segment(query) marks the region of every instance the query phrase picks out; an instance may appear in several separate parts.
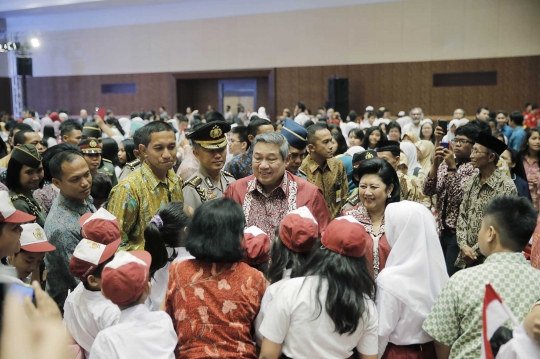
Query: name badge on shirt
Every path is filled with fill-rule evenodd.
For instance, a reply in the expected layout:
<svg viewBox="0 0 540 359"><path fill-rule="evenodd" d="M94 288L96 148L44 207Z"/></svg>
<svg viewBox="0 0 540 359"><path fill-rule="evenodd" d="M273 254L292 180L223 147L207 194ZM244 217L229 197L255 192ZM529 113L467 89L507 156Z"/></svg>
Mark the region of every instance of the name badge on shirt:
<svg viewBox="0 0 540 359"><path fill-rule="evenodd" d="M337 184L335 185L336 189L336 203L341 201L341 185L339 184Z"/></svg>

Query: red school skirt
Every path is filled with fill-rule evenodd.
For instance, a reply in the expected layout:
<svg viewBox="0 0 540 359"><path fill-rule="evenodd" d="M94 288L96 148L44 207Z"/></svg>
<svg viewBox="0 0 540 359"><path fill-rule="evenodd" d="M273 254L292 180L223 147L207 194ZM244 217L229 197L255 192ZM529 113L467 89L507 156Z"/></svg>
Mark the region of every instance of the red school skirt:
<svg viewBox="0 0 540 359"><path fill-rule="evenodd" d="M423 344L405 345L405 346L388 343L384 354L381 359L437 359L435 349L432 341L427 343Z"/></svg>

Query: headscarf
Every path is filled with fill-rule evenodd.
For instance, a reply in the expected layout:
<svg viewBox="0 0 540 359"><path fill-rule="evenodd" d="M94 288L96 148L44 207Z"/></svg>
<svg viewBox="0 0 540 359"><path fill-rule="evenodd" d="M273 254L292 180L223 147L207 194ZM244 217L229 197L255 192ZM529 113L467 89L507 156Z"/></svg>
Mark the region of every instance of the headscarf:
<svg viewBox="0 0 540 359"><path fill-rule="evenodd" d="M402 141L405 136L409 136L408 137L412 143L415 143L419 141L420 139L419 135L417 133L413 131L408 131L410 132L406 132L402 133Z"/></svg>
<svg viewBox="0 0 540 359"><path fill-rule="evenodd" d="M396 122L401 126L402 130L406 124L412 123L412 119L408 116L404 116L396 120Z"/></svg>
<svg viewBox="0 0 540 359"><path fill-rule="evenodd" d="M422 159L418 162L420 163L425 174L429 173L433 163L432 161L435 150L435 148L432 142L427 140L422 140L415 143L415 144L422 154Z"/></svg>
<svg viewBox="0 0 540 359"><path fill-rule="evenodd" d="M133 137L134 133L140 128L144 126L144 123L136 122L132 122L131 125L130 129L131 131L131 137Z"/></svg>
<svg viewBox="0 0 540 359"><path fill-rule="evenodd" d="M448 125L446 138L446 142L448 142L452 141L455 137L455 129L452 133L451 130L452 126L455 126L456 128L456 129L463 125L459 122L462 120L454 119L450 121L450 122Z"/></svg>
<svg viewBox="0 0 540 359"><path fill-rule="evenodd" d="M423 169L417 158L417 150L416 146L412 143L408 142L401 142L400 144L400 148L402 152L406 155L409 165L408 166L408 175L414 176L414 170L417 168Z"/></svg>
<svg viewBox="0 0 540 359"><path fill-rule="evenodd" d="M434 302L449 279L444 262L444 258L437 233L435 219L429 210L421 204L410 201L402 201L396 203L392 203L387 206L385 212L385 222L386 236L391 249L384 270L380 272L376 280L378 287L382 288L397 298L413 311L425 317L428 315Z"/></svg>

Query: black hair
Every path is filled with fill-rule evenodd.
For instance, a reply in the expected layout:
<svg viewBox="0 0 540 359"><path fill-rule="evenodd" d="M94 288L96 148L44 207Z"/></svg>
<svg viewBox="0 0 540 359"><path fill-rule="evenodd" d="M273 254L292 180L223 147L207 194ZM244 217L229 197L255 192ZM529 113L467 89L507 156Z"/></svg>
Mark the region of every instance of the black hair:
<svg viewBox="0 0 540 359"><path fill-rule="evenodd" d="M306 106L305 103L301 102L299 102L298 101L297 106L301 111L302 112L303 112L306 110Z"/></svg>
<svg viewBox="0 0 540 359"><path fill-rule="evenodd" d="M255 115L253 117L252 115L250 122L247 127L248 135L252 135L253 137L257 136L260 127L266 125L271 125L271 122L265 119L262 119ZM250 144L249 140L247 144Z"/></svg>
<svg viewBox="0 0 540 359"><path fill-rule="evenodd" d="M394 203L400 201L400 194L401 192L399 179L396 172L392 166L386 161L382 159L378 158L374 158L363 161L358 167L355 171L359 182L364 175L377 175L381 180L387 187L393 185L392 191L390 194L390 198L387 199L387 203Z"/></svg>
<svg viewBox="0 0 540 359"><path fill-rule="evenodd" d="M533 134L534 133L538 133L540 136L540 128L536 127L534 128L527 128L525 131L525 136L520 144L519 153L522 158L523 159L528 153L529 146L528 145L529 140Z"/></svg>
<svg viewBox="0 0 540 359"><path fill-rule="evenodd" d="M79 157L85 160L81 153L77 153L73 151L66 151L57 154L52 158L49 164L49 170L52 178L55 178L61 180L62 176L62 164L65 162L72 163L75 159ZM57 147L56 145L52 148Z"/></svg>
<svg viewBox="0 0 540 359"><path fill-rule="evenodd" d="M60 124L59 128L60 132L60 136L62 136L71 132L75 130L78 130L82 132L83 128L84 127L74 120L68 120Z"/></svg>
<svg viewBox="0 0 540 359"><path fill-rule="evenodd" d="M376 113L373 111L368 111L367 114L368 118L371 117L377 117Z"/></svg>
<svg viewBox="0 0 540 359"><path fill-rule="evenodd" d="M511 160L515 165L514 167L510 169L512 174L514 174L519 177L520 177L526 181L527 180L526 173L524 167L522 158L519 153L519 152L512 148L508 147L507 149L509 152L511 156Z"/></svg>
<svg viewBox="0 0 540 359"><path fill-rule="evenodd" d="M150 268L150 275L153 276L157 271L165 266L167 262L171 262L177 257L177 253L173 249L173 253L169 256L167 248L181 247L181 243L180 239L184 232L184 228L188 226L189 222L189 218L184 209L184 203L179 201L175 201L167 204L162 207L157 211L156 215L160 217L163 223L162 228L159 228L155 223L151 222L148 224L144 231L145 244L144 249L150 253L152 257L152 262Z"/></svg>
<svg viewBox="0 0 540 359"><path fill-rule="evenodd" d="M130 115L130 119L137 118L135 117L140 117L140 114L137 112L132 112Z"/></svg>
<svg viewBox="0 0 540 359"><path fill-rule="evenodd" d="M56 139L54 126L50 125L45 125L43 131L43 141L46 142L47 142L48 138L51 138Z"/></svg>
<svg viewBox="0 0 540 359"><path fill-rule="evenodd" d="M224 117L220 112L216 111L213 111L205 115L205 118L207 123L219 121L225 122L225 118Z"/></svg>
<svg viewBox="0 0 540 359"><path fill-rule="evenodd" d="M106 174L102 173L97 173L93 176L92 181L91 194L93 198L105 199L108 198L113 186L112 187L112 182L110 176Z"/></svg>
<svg viewBox="0 0 540 359"><path fill-rule="evenodd" d="M0 138L0 159L8 155L8 149L7 145L1 137Z"/></svg>
<svg viewBox="0 0 540 359"><path fill-rule="evenodd" d="M351 133L358 139L363 142L365 135L362 129L358 127L357 127L350 130L349 135L349 137Z"/></svg>
<svg viewBox="0 0 540 359"><path fill-rule="evenodd" d="M500 110L495 114L499 115L497 114L502 114L506 117L508 117L508 113L507 112L503 110Z"/></svg>
<svg viewBox="0 0 540 359"><path fill-rule="evenodd" d="M24 165L24 164L20 162L14 158L11 158L7 164L6 175L6 181L5 183L8 189L16 191L18 190L22 190L20 183L20 173ZM43 188L44 179L42 179L39 184L39 188ZM34 168L35 169L38 167Z"/></svg>
<svg viewBox="0 0 540 359"><path fill-rule="evenodd" d="M337 124L331 123L327 125L328 127L328 129L332 134L334 130L336 130L340 133L342 133L342 129Z"/></svg>
<svg viewBox="0 0 540 359"><path fill-rule="evenodd" d="M20 131L25 130L29 130L33 131L33 129L30 125L22 123L19 123L15 121L9 121L11 122L5 125L7 126L11 124L10 123L12 124L10 130L9 129L10 133L9 136L13 138L15 130L19 130Z"/></svg>
<svg viewBox="0 0 540 359"><path fill-rule="evenodd" d="M525 109L529 106L532 106L532 103L527 102L527 104L526 102L524 107Z"/></svg>
<svg viewBox="0 0 540 359"><path fill-rule="evenodd" d="M243 250L242 245L244 228L246 223L243 211L241 206L233 200L229 198L220 198L214 200L205 202L196 209L189 225L185 245L186 248L196 259L208 262L237 262L241 260L243 256Z"/></svg>
<svg viewBox="0 0 540 359"><path fill-rule="evenodd" d="M383 118L385 111L386 110L377 110L376 113L377 118Z"/></svg>
<svg viewBox="0 0 540 359"><path fill-rule="evenodd" d="M430 125L432 129L432 133L429 139L428 140L434 144L435 144L435 140L436 140L434 132L435 132L435 126L432 124L428 122L426 122L421 126L420 133L420 138L421 140L425 140L423 137L422 130L425 125Z"/></svg>
<svg viewBox="0 0 540 359"><path fill-rule="evenodd" d="M332 137L336 140L337 144L337 149L334 155L336 156L339 155L344 154L348 149L348 148L345 137L340 133L332 133Z"/></svg>
<svg viewBox="0 0 540 359"><path fill-rule="evenodd" d="M126 163L132 162L133 161L137 159L133 151L136 149L139 150L135 146L134 140L132 139L126 139L122 141L123 146L126 153Z"/></svg>
<svg viewBox="0 0 540 359"><path fill-rule="evenodd" d="M515 123L518 127L523 125L524 117L522 113L518 111L513 111L510 115L510 117L511 121Z"/></svg>
<svg viewBox="0 0 540 359"><path fill-rule="evenodd" d="M17 132L13 138L13 142L14 146L21 145L26 143L26 133L36 132L32 129L22 129L18 132Z"/></svg>
<svg viewBox="0 0 540 359"><path fill-rule="evenodd" d="M151 140L151 134L155 133L168 131L167 132L174 132L174 128L169 124L165 122L159 121L153 121L136 130L136 131L133 137L136 143L135 135L139 132L140 139L141 143L147 148ZM137 148L138 150L138 145Z"/></svg>
<svg viewBox="0 0 540 359"><path fill-rule="evenodd" d="M502 246L515 252L521 252L528 243L536 227L536 223L538 218L538 212L529 199L514 195L510 196L497 196L490 201L485 208L484 213L484 220L495 228L499 234L500 242Z"/></svg>
<svg viewBox="0 0 540 359"><path fill-rule="evenodd" d="M497 358L496 357L501 347L513 338L513 331L501 325L493 334L489 340L492 352L493 358Z"/></svg>
<svg viewBox="0 0 540 359"><path fill-rule="evenodd" d="M35 117L36 115L36 111L31 109L26 110L31 117Z"/></svg>
<svg viewBox="0 0 540 359"><path fill-rule="evenodd" d="M376 294L376 288L375 281L368 267L368 263L365 257L349 257L327 249L316 243L313 248L305 265L306 270L305 275L317 277L317 284L314 295L319 317L322 312L323 304L327 314L334 324L335 331L341 335L354 333L357 329L361 319L367 309L367 297L374 299ZM324 304L320 301L323 290L326 296L326 300Z"/></svg>
<svg viewBox="0 0 540 359"><path fill-rule="evenodd" d="M291 269L291 278L300 277L305 271L305 264L309 255L309 252L305 253L294 252L284 245L279 235L279 227L277 227L275 231L275 240L272 242L270 250L270 258L269 265L266 271L266 277L271 284L275 283L283 278L283 271L286 269Z"/></svg>
<svg viewBox="0 0 540 359"><path fill-rule="evenodd" d="M120 166L120 163L118 158L118 154L119 148L117 142L113 138L107 137L109 138L104 138L102 141L102 152L101 154L102 158L108 159L108 160L112 162L113 166Z"/></svg>
<svg viewBox="0 0 540 359"><path fill-rule="evenodd" d="M392 128L397 128L400 134L400 138L401 136L402 130L400 125L399 123L395 121L391 121L387 126L386 128L387 130L387 134L389 133Z"/></svg>
<svg viewBox="0 0 540 359"><path fill-rule="evenodd" d="M485 110L489 111L489 108L485 106L482 106L478 108L476 112L476 114L479 114L483 111L481 110Z"/></svg>
<svg viewBox="0 0 540 359"><path fill-rule="evenodd" d="M303 125L304 128L306 129L310 127L315 124L312 120L306 120Z"/></svg>
<svg viewBox="0 0 540 359"><path fill-rule="evenodd" d="M351 110L348 115L350 122L355 122L358 116L356 112L352 110Z"/></svg>
<svg viewBox="0 0 540 359"><path fill-rule="evenodd" d="M490 126L489 125L488 121L484 121L476 119L473 120L467 123L477 127L478 128L480 132L482 132L487 135L492 135L492 131Z"/></svg>
<svg viewBox="0 0 540 359"><path fill-rule="evenodd" d="M106 114L107 116L112 113L113 113L113 111L109 109L106 110Z"/></svg>
<svg viewBox="0 0 540 359"><path fill-rule="evenodd" d="M114 254L112 257L106 260L102 263L98 265L95 269L90 275L94 276L96 278L101 279L103 270L106 265L114 259ZM87 280L85 280L84 282L83 280L83 285L87 290L91 290L91 288L89 285Z"/></svg>
<svg viewBox="0 0 540 359"><path fill-rule="evenodd" d="M455 131L455 136L464 136L474 141L477 139L480 132L479 128L470 122L465 125L457 128Z"/></svg>
<svg viewBox="0 0 540 359"><path fill-rule="evenodd" d="M81 150L76 146L71 144L66 143L62 143L48 149L43 153L42 158L42 162L44 170L44 180L50 182L52 181L52 176L49 168L52 158L59 153L64 152L72 152L78 154L82 156Z"/></svg>
<svg viewBox="0 0 540 359"><path fill-rule="evenodd" d="M119 122L116 118L112 117L108 117L105 121L106 123L110 125L114 125L117 130L119 131L122 136L125 136L125 133Z"/></svg>
<svg viewBox="0 0 540 359"><path fill-rule="evenodd" d="M324 129L329 130L329 128L327 124L322 122L319 122L307 128L307 139L309 144L313 144L313 142L316 132Z"/></svg>
<svg viewBox="0 0 540 359"><path fill-rule="evenodd" d="M380 135L380 140L378 141L385 141L387 140L387 136L386 135L380 128L376 126L371 126L373 127L368 128L365 135L362 145L362 147L366 150L370 149L369 148L369 138L371 134L375 131L379 131Z"/></svg>
<svg viewBox="0 0 540 359"><path fill-rule="evenodd" d="M249 143L248 136L248 128L245 126L236 126L231 129L231 132L235 134L238 134L239 141L241 142L245 142Z"/></svg>

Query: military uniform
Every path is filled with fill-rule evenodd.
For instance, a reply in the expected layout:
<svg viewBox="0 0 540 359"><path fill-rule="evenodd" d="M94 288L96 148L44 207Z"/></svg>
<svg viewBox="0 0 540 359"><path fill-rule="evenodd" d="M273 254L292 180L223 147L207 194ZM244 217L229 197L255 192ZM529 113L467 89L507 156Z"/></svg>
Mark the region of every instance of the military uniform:
<svg viewBox="0 0 540 359"><path fill-rule="evenodd" d="M182 190L184 198L184 202L194 209L200 206L205 201L222 197L229 184L235 181L235 178L229 173L225 171L221 171L220 176L220 183L216 183L206 172L201 166L198 171L187 180L184 184Z"/></svg>
<svg viewBox="0 0 540 359"><path fill-rule="evenodd" d="M118 181L121 181L126 177L137 169L141 167L141 162L138 158L136 160L126 163L124 167L122 169L118 178Z"/></svg>
<svg viewBox="0 0 540 359"><path fill-rule="evenodd" d="M292 173L296 176L301 178L305 180L307 180L307 175L304 171L300 170L299 169L296 173Z"/></svg>
<svg viewBox="0 0 540 359"><path fill-rule="evenodd" d="M113 188L117 183L118 185L118 179L117 179L114 166L111 161L102 157L102 160L101 165L96 172L106 174L110 177L112 184Z"/></svg>
<svg viewBox="0 0 540 359"><path fill-rule="evenodd" d="M228 172L221 170L219 184L209 175L204 163L200 163L199 168L194 174L189 177L182 187L184 202L194 209L198 208L203 202L222 197L229 184L235 181L233 175ZM221 152L226 152L227 140L225 134L230 131L230 125L223 121L215 121L202 125L185 137L193 141L194 147L197 151L218 151L213 153L213 156L217 156ZM224 165L226 154L221 153Z"/></svg>
<svg viewBox="0 0 540 359"><path fill-rule="evenodd" d="M347 210L359 204L360 203L359 194L358 188L357 188L353 190L347 199L342 207L342 212Z"/></svg>

